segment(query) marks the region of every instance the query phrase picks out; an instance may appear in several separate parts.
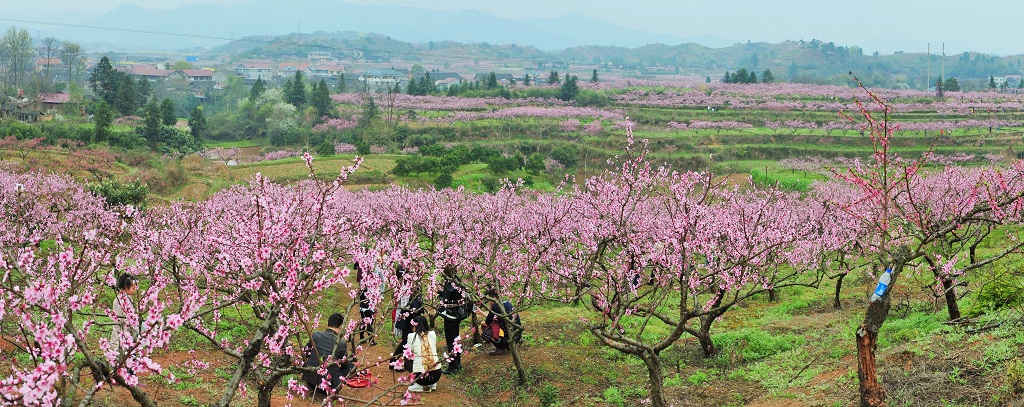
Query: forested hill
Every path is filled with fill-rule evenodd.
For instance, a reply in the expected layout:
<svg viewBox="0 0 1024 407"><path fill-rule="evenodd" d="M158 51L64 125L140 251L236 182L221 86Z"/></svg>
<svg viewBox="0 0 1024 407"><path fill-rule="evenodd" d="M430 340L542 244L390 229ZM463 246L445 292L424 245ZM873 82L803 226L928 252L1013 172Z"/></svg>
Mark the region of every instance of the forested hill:
<svg viewBox="0 0 1024 407"><path fill-rule="evenodd" d="M930 57L920 49L881 55L865 55L860 47L840 45L820 40L787 41L779 43L749 42L722 48L714 48L692 43L675 45L653 44L632 48L609 46L579 46L549 53L525 44L505 44L442 42L410 43L396 40L386 35L350 32L319 33L247 37L212 50L217 53L229 53L241 58L285 58L304 57L311 51L329 51L343 60L359 58L363 60L402 63L486 61L497 63L519 60L514 66L531 67L553 62L557 66L614 66L632 70L641 75L661 73L708 74L716 78L726 72L742 68L759 73L769 68L779 80L809 83L847 83L847 72L854 71L871 86L924 89L927 76L934 82L942 70L943 59L934 52ZM1002 57L977 53L965 53L945 56L945 76L958 78L960 85L967 89L982 89L988 86L990 76L998 77L1019 74L1024 66L1020 55Z"/></svg>

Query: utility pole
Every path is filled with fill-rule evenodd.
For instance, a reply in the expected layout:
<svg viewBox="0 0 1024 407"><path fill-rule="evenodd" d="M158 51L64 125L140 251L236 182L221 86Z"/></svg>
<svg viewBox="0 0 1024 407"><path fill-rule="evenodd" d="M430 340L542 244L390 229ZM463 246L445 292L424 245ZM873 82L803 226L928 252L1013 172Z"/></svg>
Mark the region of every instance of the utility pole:
<svg viewBox="0 0 1024 407"><path fill-rule="evenodd" d="M931 83L930 82L930 43L928 43L927 45L926 68L926 83L925 92L926 90L927 92L930 87Z"/></svg>

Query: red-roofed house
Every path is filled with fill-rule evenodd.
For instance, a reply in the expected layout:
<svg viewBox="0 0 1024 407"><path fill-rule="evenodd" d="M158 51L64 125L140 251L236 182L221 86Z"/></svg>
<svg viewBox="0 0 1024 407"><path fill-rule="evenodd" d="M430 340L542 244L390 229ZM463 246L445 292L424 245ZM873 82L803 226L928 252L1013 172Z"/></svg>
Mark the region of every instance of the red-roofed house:
<svg viewBox="0 0 1024 407"><path fill-rule="evenodd" d="M160 79L164 79L171 75L174 71L171 70L161 69L149 66L133 66L131 67L118 67L115 69L126 73L136 78L144 78L150 81L155 81Z"/></svg>
<svg viewBox="0 0 1024 407"><path fill-rule="evenodd" d="M56 93L42 93L38 94L37 99L38 103L37 108L40 112L47 112L56 111L63 108L63 107L72 103L70 94L62 92Z"/></svg>
<svg viewBox="0 0 1024 407"><path fill-rule="evenodd" d="M42 72L46 70L47 65L47 61L49 61L49 68L52 70L59 69L62 65L62 61L58 58L50 58L49 60L46 58L36 58L35 62L35 66L36 72Z"/></svg>

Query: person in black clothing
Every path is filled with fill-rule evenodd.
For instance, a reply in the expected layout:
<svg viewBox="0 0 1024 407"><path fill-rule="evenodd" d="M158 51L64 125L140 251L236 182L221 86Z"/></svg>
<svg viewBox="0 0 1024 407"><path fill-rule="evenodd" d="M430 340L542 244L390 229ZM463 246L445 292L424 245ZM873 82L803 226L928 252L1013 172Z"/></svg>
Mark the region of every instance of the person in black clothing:
<svg viewBox="0 0 1024 407"><path fill-rule="evenodd" d="M315 370L303 372L302 378L306 383L312 394L333 392L337 389L354 366L347 358L347 344L341 336L341 327L344 322L344 316L339 313L333 313L328 319L328 326L326 330L313 333L304 350L307 357L305 364L306 367L318 369L328 362L326 376L319 375ZM330 388L325 390L321 386L326 381Z"/></svg>
<svg viewBox="0 0 1024 407"><path fill-rule="evenodd" d="M445 283L440 294L441 307L440 314L443 318L443 326L448 355L452 358L447 367L442 373L447 374L457 373L461 368L461 353L453 352L455 340L459 335L460 322L468 316L472 308L468 308L465 304L472 304L463 295L461 290L455 285L455 268L447 265L444 270Z"/></svg>
<svg viewBox="0 0 1024 407"><path fill-rule="evenodd" d="M398 316L398 320L395 325L395 330L401 330L400 340L394 351L391 360L393 361L401 357L410 334L414 332L414 328L411 322L414 318L423 314L423 303L419 288L414 286L412 287L408 302L402 307L397 310ZM399 371L406 369L400 369L395 368Z"/></svg>
<svg viewBox="0 0 1024 407"><path fill-rule="evenodd" d="M498 355L507 355L510 351L510 327L506 320L506 318L512 322L515 326L516 332L514 340L518 341L521 337L521 321L518 314L514 313L513 305L508 301L504 301L500 307L497 301L497 293L496 289L492 288L485 293L485 297L491 300L490 306L484 322L483 337L495 344L496 350L488 354L493 356Z"/></svg>
<svg viewBox="0 0 1024 407"><path fill-rule="evenodd" d="M359 341L361 344L364 340L364 336L369 335L369 346L376 345L373 323L374 323L375 311L371 306L367 294L368 288L363 280L364 273L359 263L353 264L357 272L357 280L360 284L360 288L358 294L360 318L364 321L360 323L362 327L359 331Z"/></svg>

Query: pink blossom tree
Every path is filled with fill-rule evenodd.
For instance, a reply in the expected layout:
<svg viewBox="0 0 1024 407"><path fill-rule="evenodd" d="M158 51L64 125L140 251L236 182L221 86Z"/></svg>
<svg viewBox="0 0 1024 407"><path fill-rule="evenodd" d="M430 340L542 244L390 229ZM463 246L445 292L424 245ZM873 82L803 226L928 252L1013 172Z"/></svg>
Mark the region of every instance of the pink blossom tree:
<svg viewBox="0 0 1024 407"><path fill-rule="evenodd" d="M1008 169L995 171L985 176L955 170L930 176L922 171L923 159L907 160L892 152L891 143L895 128L889 120L891 109L877 94L867 91L869 105L857 101L858 109L864 121L861 126L869 135L876 149L871 165L855 165L842 172L836 170L835 178L853 186L857 192L849 201L834 202L834 207L856 217L866 234L861 239L877 259L879 268L890 274L887 290L868 305L864 319L856 333L861 406L885 406L885 391L877 379L875 353L878 333L890 310L892 290L901 274L911 262L931 256L932 269L941 268L939 278L953 270L966 270L993 262L1021 247L1016 242L985 259L972 258L960 265L956 255L940 264L930 246L964 239L960 233L971 234L971 224L1000 224L1019 218L1024 204L1024 189L1019 181L1022 164L1016 164ZM966 240L983 238L976 235Z"/></svg>

